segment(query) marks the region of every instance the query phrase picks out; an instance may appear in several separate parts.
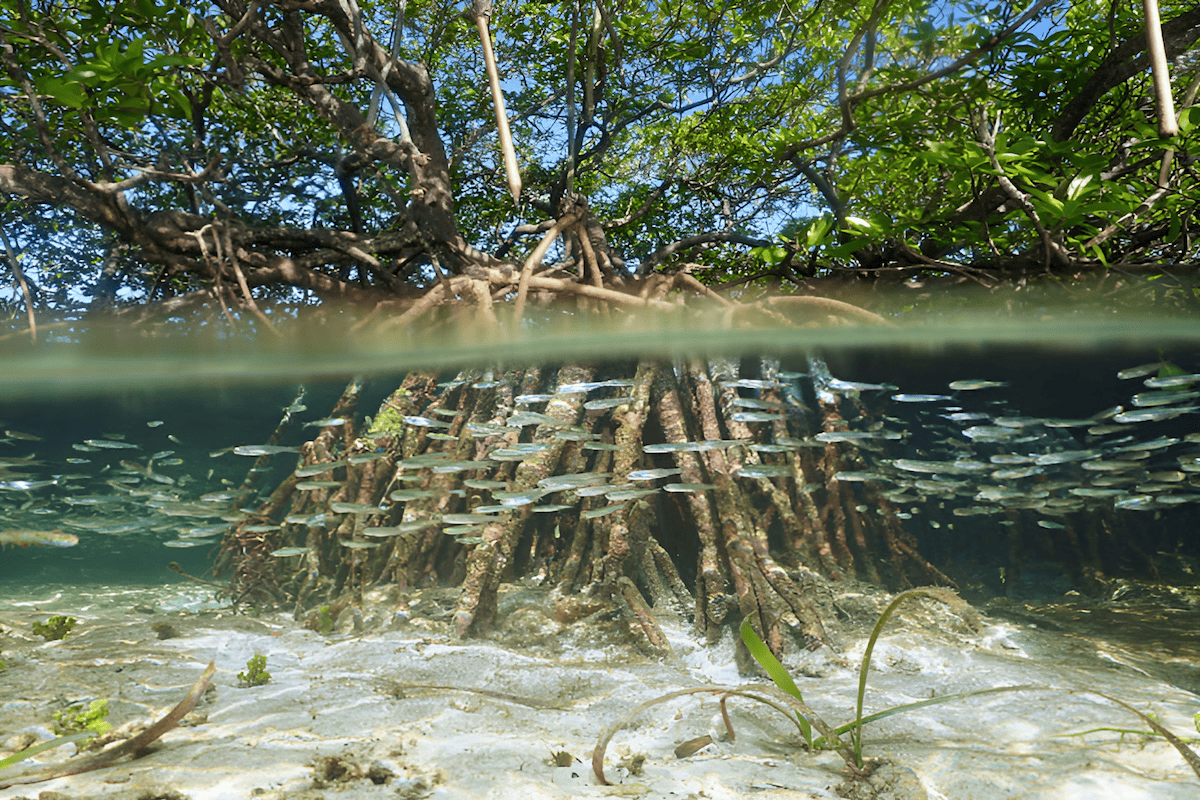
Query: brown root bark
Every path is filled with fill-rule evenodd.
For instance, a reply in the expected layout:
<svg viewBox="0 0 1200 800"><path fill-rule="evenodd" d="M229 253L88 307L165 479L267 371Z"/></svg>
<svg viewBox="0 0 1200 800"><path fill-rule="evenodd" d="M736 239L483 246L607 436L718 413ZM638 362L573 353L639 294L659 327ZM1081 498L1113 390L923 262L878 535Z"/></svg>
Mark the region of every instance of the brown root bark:
<svg viewBox="0 0 1200 800"><path fill-rule="evenodd" d="M813 435L846 427L838 402L822 400L817 413L797 409L772 422L739 420L739 366L732 362L668 364L645 360L641 363L467 374L440 388L429 375L413 373L382 405L369 427L355 428L350 420L360 387L352 383L334 411L349 422L325 428L303 448L300 469L281 483L252 519L283 523L279 532L248 533L249 519L226 538L222 563L233 572L233 594L246 600L293 603L299 617L315 605L358 607L368 589L389 586L401 612L409 591L434 584L460 586L451 627L460 636L484 634L497 620L500 586L514 581L555 586L560 594L586 593L623 617L637 646L659 656L671 650L658 621L690 613L694 627L711 643L746 617L772 649L819 646L827 640L811 594L812 576L863 578L903 589L915 580L951 583L920 555L887 500L870 488L832 478L860 458L851 443L813 442ZM296 559L269 554L294 545L309 548ZM685 484L679 491L662 492L662 477ZM301 481L337 481L332 489Z"/></svg>

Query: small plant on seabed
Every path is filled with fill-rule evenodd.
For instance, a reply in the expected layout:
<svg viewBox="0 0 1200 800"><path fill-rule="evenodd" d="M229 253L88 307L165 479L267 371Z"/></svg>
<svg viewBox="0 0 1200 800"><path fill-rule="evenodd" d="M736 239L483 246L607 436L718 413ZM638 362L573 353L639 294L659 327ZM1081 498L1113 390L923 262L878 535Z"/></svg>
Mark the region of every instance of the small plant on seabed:
<svg viewBox="0 0 1200 800"><path fill-rule="evenodd" d="M104 768L123 758L144 752L148 745L179 724L182 719L195 708L209 686L216 667L211 661L187 696L170 711L135 736L88 757L24 771L16 775L9 773L9 769L42 752L65 744L95 737L98 733L94 728L65 736L29 747L14 754L0 759L0 790L18 784L31 784Z"/></svg>
<svg viewBox="0 0 1200 800"><path fill-rule="evenodd" d="M263 685L270 681L271 677L270 673L266 671L266 667L267 661L266 657L260 654L256 654L248 660L245 672L239 672L237 677L244 687L250 687Z"/></svg>
<svg viewBox="0 0 1200 800"><path fill-rule="evenodd" d="M646 702L602 732L593 754L593 770L601 784L608 785L603 770L604 753L612 736L648 707L685 695L705 693L721 693L720 710L730 742L735 734L725 705L729 697L744 697L769 705L783 713L796 724L807 749L834 749L843 757L854 776L868 776L874 768L864 761L862 754L862 726L901 712L955 700L1002 692L1028 690L1072 691L1032 685L1005 686L941 696L895 707L863 717L863 704L870 661L877 639L888 619L901 603L914 597L926 596L947 604L973 627L978 627L978 620L973 609L952 591L932 587L912 589L898 594L879 616L868 641L860 666L855 720L834 728L829 725L807 705L791 676L754 631L749 618L743 620L740 633L749 651L784 695L786 706L776 696L767 694L761 686L723 687L707 687L684 689ZM1137 714L1156 734L1166 738L1200 777L1200 757L1181 739L1159 724L1156 720L1121 700L1099 692L1091 691ZM849 743L840 737L849 734ZM1200 713L1196 723L1200 731Z"/></svg>
<svg viewBox="0 0 1200 800"><path fill-rule="evenodd" d="M98 699L92 701L86 708L81 704L72 706L65 710L53 714L54 722L52 726L55 735L62 736L88 732L100 735L112 730L112 725L105 720L109 712L108 700L104 699Z"/></svg>
<svg viewBox="0 0 1200 800"><path fill-rule="evenodd" d="M312 629L321 634L329 634L334 630L335 622L330 605L323 605L318 609Z"/></svg>
<svg viewBox="0 0 1200 800"><path fill-rule="evenodd" d="M32 629L35 634L43 636L48 641L63 640L77 623L76 618L62 615L51 616L45 623L36 622L32 623Z"/></svg>

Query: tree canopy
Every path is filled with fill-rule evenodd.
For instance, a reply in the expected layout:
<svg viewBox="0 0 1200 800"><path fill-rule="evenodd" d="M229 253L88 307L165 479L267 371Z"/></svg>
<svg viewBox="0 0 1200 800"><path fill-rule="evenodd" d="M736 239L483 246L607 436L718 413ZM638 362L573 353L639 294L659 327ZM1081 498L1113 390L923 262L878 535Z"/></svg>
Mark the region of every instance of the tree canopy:
<svg viewBox="0 0 1200 800"><path fill-rule="evenodd" d="M754 282L802 295L822 281L894 282L948 276L992 285L1007 278L1120 270L1189 273L1197 261L1196 97L1200 84L1200 10L1191 2L1161 2L1162 33L1180 127L1176 136L1160 136L1142 10L1133 3L856 0L643 3L620 0L458 4L423 0L228 0L199 4L180 0L0 0L0 209L12 308L62 316L111 306L174 311L192 304L257 313L264 303L347 299L416 314L455 297L489 315L496 299L567 294L632 305ZM523 189L516 203L509 192L478 31L490 31Z"/></svg>

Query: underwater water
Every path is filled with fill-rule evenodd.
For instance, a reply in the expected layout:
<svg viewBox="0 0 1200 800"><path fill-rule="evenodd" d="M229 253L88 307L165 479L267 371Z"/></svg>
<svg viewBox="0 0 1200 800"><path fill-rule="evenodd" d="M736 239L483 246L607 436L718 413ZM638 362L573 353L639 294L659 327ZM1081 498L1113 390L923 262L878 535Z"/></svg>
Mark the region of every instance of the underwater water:
<svg viewBox="0 0 1200 800"><path fill-rule="evenodd" d="M210 659L217 661L219 689L203 723L169 733L159 753L112 768L124 779L106 784L105 770L44 785L90 796L161 784L190 797L303 796L310 790L353 797L597 796L587 763L601 729L646 700L681 687L739 683L731 638L705 649L684 620L663 619L677 656L661 663L637 654L611 624L572 621L545 595L508 587L495 637L462 643L446 632L453 594L430 589L404 629L317 633L280 614L235 614L208 575L221 537L295 469L298 448L320 430L348 379L365 376L360 413L373 413L410 368L436 369L445 386L493 381L518 357L508 349L465 346L318 352L311 358L254 353L201 362L172 351L131 364L96 347L8 362L0 393L0 715L0 745L27 732L48 739L51 714L75 703L109 696L117 724L176 703ZM886 631L873 661L868 699L874 710L935 695L1025 683L1041 687L898 714L864 732L864 751L896 763L890 797L1195 797L1200 781L1178 752L1125 711L1079 690L1102 690L1152 713L1180 737L1200 737L1192 716L1200 711L1200 326L1097 321L1058 328L1042 323L831 335L826 331L629 337L620 333L538 340L518 353L548 363L587 357L602 375L619 376L634 355L710 357L716 379L738 389L737 419L760 431L761 463L743 466L737 479L779 478L771 455L852 441L861 461L834 479L877 487L930 562L954 579L985 617L982 629L968 630L933 608L915 607ZM786 721L767 709L738 708L747 736L722 742L711 697L664 706L614 738L608 762L633 794L696 793L735 798L774 790L781 797L836 796L842 762L834 753L802 754ZM885 594L849 581L827 585L836 651L794 654L788 662L811 705L833 722L851 718L858 659ZM1089 524L1105 526L1122 539L1101 587L1058 544L1063 530ZM830 394L860 409L843 431L791 437L776 422L796 423ZM618 376L577 387L594 410L617 407L627 389ZM60 642L43 642L29 627L53 614L75 615L79 628ZM235 676L255 653L266 654L272 682L243 689ZM715 743L690 759L672 756L674 745L712 729ZM290 420L264 473L248 475L284 417ZM661 492L694 491L667 473L639 484ZM418 688L430 684L485 689L507 697ZM545 401L529 397L512 412L537 415ZM571 501L549 491L531 502L547 506ZM254 491L235 508L230 499L250 480ZM559 747L574 755L571 764L553 765ZM52 762L68 755L69 745L40 757ZM152 626L166 621L174 635L161 639ZM406 424L428 428L439 420L417 417ZM511 700L549 697L549 707Z"/></svg>

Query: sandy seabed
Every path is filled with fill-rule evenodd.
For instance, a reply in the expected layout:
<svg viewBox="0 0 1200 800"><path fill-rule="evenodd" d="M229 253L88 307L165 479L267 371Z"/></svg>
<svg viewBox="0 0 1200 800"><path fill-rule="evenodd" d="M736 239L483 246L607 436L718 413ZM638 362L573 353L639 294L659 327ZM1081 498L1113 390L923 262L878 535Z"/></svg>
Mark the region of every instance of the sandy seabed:
<svg viewBox="0 0 1200 800"><path fill-rule="evenodd" d="M1019 798L1190 800L1200 796L1200 780L1177 751L1160 738L1092 728L1146 730L1139 718L1084 689L1104 691L1150 713L1179 736L1194 735L1200 696L1179 686L1197 663L1168 648L1135 650L985 615L982 631L970 630L939 603L922 603L899 615L875 647L865 712L947 694L1021 683L1053 688L984 695L898 714L864 728L864 753L885 763L869 780L850 787L840 755L802 749L795 725L772 708L740 699L729 702L736 740L727 740L715 694L680 697L647 709L617 731L605 754L606 787L592 776L591 757L601 733L647 700L689 687L740 684L731 634L715 646L703 647L683 620L662 619L675 655L659 660L638 653L607 612L564 614L564 600L545 590L504 587L495 636L482 640L457 641L448 632L454 594L431 590L413 600L408 621L368 613L358 632L319 634L283 615L241 616L215 603L206 590L170 587L71 587L0 591L0 752L49 738L52 714L74 704L107 697L113 724L146 724L180 701L211 660L218 667L210 690L192 715L137 759L85 774L0 790L0 800L24 797L50 800L184 798L192 800L358 798L713 798L945 798L952 800ZM829 631L839 645L785 658L809 704L833 726L852 720L858 668L871 622L888 599L876 589L841 587L835 601L846 617L845 628ZM75 615L79 626L63 641L45 642L30 626L54 614ZM256 653L266 656L270 682L245 688L236 677ZM708 734L714 741L691 756L675 756L676 746ZM74 744L37 756L41 765L71 758ZM19 773L16 768L0 772L0 785Z"/></svg>

